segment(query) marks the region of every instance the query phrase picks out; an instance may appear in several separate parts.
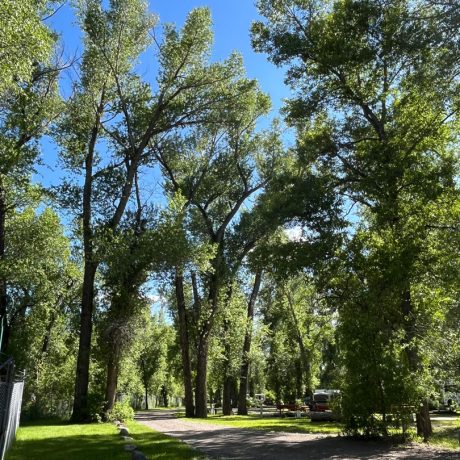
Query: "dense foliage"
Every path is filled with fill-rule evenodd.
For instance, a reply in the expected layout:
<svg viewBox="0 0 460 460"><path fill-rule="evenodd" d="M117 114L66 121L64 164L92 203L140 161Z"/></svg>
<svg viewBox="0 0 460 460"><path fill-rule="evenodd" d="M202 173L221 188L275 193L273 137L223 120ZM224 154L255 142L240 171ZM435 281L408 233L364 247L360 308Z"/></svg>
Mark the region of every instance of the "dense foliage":
<svg viewBox="0 0 460 460"><path fill-rule="evenodd" d="M190 12L182 28L158 23L142 0L80 0L73 3L83 37L83 55L73 63L72 95L61 97L62 63L54 57L58 38L43 20L56 4L43 1L3 1L0 8L0 306L2 351L13 356L28 375L24 406L28 416L61 415L80 421L132 417L131 407L184 404L188 416L207 417L209 403L222 405L223 413L246 415L255 395L263 393L274 402L302 402L318 388L338 388L345 432L352 434L388 435L393 428L404 429L411 412L416 413L418 434L427 439L432 435L428 409L447 387L459 384L458 306L460 222L458 134L460 53L459 40L460 6L455 2L392 0L258 0L261 17L252 26L252 46L286 71L286 83L294 92L283 108L284 123L276 118L269 123L270 99L246 73L238 52L219 63L210 59L213 39L210 10L201 7ZM46 191L33 172L53 144L60 148L60 185ZM154 75L148 78L136 67L141 55L153 61ZM295 141L288 147L286 128ZM154 181L161 177L161 197Z"/></svg>

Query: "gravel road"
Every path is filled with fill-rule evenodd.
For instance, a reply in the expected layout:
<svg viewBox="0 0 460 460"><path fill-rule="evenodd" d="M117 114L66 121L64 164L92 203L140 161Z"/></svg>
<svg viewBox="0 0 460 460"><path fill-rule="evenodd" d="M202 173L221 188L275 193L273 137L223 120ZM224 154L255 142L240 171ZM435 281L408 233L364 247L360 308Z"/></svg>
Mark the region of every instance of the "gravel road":
<svg viewBox="0 0 460 460"><path fill-rule="evenodd" d="M460 451L434 449L416 444L406 447L394 447L385 443L369 441L356 441L333 435L269 432L186 421L175 417L175 411L162 411L139 412L136 416L136 420L158 431L181 440L202 453L213 459L222 459L257 460L261 459L282 460L376 460L396 459L413 460L460 460Z"/></svg>

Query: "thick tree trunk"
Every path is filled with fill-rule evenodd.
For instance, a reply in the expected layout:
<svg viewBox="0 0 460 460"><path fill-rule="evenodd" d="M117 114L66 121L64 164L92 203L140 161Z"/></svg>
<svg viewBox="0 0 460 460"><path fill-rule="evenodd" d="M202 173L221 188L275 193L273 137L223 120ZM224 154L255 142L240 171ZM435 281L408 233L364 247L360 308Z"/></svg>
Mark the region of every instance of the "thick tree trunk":
<svg viewBox="0 0 460 460"><path fill-rule="evenodd" d="M222 256L223 248L220 244L217 256L213 264L215 271L211 276L209 286L209 293L208 298L210 309L208 318L203 324L199 333L198 343L196 387L195 396L196 412L196 416L202 418L207 418L207 368L208 360L209 338L213 325L215 315L218 308L218 298L220 278L222 269L220 265Z"/></svg>
<svg viewBox="0 0 460 460"><path fill-rule="evenodd" d="M432 424L430 419L428 399L425 399L419 407L416 416L417 434L423 437L426 443L433 434Z"/></svg>
<svg viewBox="0 0 460 460"><path fill-rule="evenodd" d="M295 333L295 337L299 347L300 356L301 362L300 361L301 367L300 371L304 377L304 381L306 388L305 392L310 395L312 395L313 391L311 383L311 370L310 359L309 354L305 346L304 342L295 310L292 298L289 292L287 292L286 295L292 318Z"/></svg>
<svg viewBox="0 0 460 460"><path fill-rule="evenodd" d="M145 390L145 410L148 410L149 409L148 402L148 385L146 384L144 384Z"/></svg>
<svg viewBox="0 0 460 460"><path fill-rule="evenodd" d="M408 344L406 351L410 370L415 373L420 371L421 363L418 350L413 341L415 337L415 326L413 316L413 312L410 289L409 288L403 293L402 304L402 310L404 315L405 321L406 336ZM431 421L429 414L428 402L426 399L417 407L416 414L417 435L422 437L426 443L433 433Z"/></svg>
<svg viewBox="0 0 460 460"><path fill-rule="evenodd" d="M226 366L223 384L223 392L222 411L223 415L232 415L232 407L231 400L233 381L232 377L229 373L228 366ZM228 355L228 351L226 354Z"/></svg>
<svg viewBox="0 0 460 460"><path fill-rule="evenodd" d="M260 288L262 276L262 271L260 270L256 272L254 284L248 304L247 315L247 324L243 348L242 362L240 372L240 382L238 398L238 415L248 415L247 404L248 380L249 374L249 355L251 347L252 333L252 324L254 316L254 309L256 301Z"/></svg>
<svg viewBox="0 0 460 460"><path fill-rule="evenodd" d="M231 373L232 356L231 352L231 348L227 338L230 326L229 322L226 318L223 323L224 333L224 352L225 360L223 386L223 400L222 411L223 415L232 415L232 388L234 383L234 379ZM226 299L227 308L229 308L231 303L233 288L233 283L230 283L227 290Z"/></svg>
<svg viewBox="0 0 460 460"><path fill-rule="evenodd" d="M196 393L195 401L196 405L196 416L200 418L207 418L207 372L208 350L209 343L207 333L201 335L199 339L198 349L197 364Z"/></svg>
<svg viewBox="0 0 460 460"><path fill-rule="evenodd" d="M118 376L119 370L118 355L117 351L110 350L107 363L107 376L106 380L105 401L105 412L110 411L113 407L115 401L117 389Z"/></svg>
<svg viewBox="0 0 460 460"><path fill-rule="evenodd" d="M83 189L82 218L84 258L84 276L82 290L82 299L80 319L80 332L75 385L73 410L71 420L75 422L82 422L89 421L90 417L88 403L89 372L92 330L92 320L94 304L94 288L95 276L98 264L94 259L93 246L92 215L92 199L94 151L98 136L100 120L103 112L103 102L105 98L105 92L103 89L88 147L88 151L85 160L85 179Z"/></svg>
<svg viewBox="0 0 460 460"><path fill-rule="evenodd" d="M226 416L231 415L232 412L231 407L231 380L230 382L231 377L227 375L224 379L223 386L223 391L222 410L222 414Z"/></svg>
<svg viewBox="0 0 460 460"><path fill-rule="evenodd" d="M179 337L181 352L185 399L186 417L194 417L193 389L190 357L187 314L185 301L183 279L183 275L181 269L176 269L175 282L175 289L178 312L179 328Z"/></svg>
<svg viewBox="0 0 460 460"><path fill-rule="evenodd" d="M223 400L222 411L223 415L232 415L233 400L235 396L235 380L236 380L234 376L229 375L224 379L223 394Z"/></svg>
<svg viewBox="0 0 460 460"><path fill-rule="evenodd" d="M97 265L89 261L85 261L82 302L80 320L80 336L77 363L73 411L71 420L74 422L87 422L90 418L88 402L89 371L92 328L92 322L94 295L94 283Z"/></svg>

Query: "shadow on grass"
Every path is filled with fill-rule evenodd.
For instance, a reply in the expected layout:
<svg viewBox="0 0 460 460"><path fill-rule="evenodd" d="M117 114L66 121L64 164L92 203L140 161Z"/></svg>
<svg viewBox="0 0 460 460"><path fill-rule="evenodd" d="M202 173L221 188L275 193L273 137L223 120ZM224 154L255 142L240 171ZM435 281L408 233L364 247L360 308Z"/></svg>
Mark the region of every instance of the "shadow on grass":
<svg viewBox="0 0 460 460"><path fill-rule="evenodd" d="M124 458L126 460L126 454L117 440L115 432L113 435L74 435L57 437L42 439L29 439L31 440L18 439L7 456L7 460L23 460L27 459L34 460L83 460L120 459Z"/></svg>
<svg viewBox="0 0 460 460"><path fill-rule="evenodd" d="M21 420L20 426L22 427L45 426L61 426L68 425L72 424L67 420L65 420L54 418L47 418L43 419L39 419Z"/></svg>
<svg viewBox="0 0 460 460"><path fill-rule="evenodd" d="M96 424L74 425L57 420L41 420L28 423L20 427L15 443L7 455L6 460L127 460L131 457L123 448L125 443L113 424ZM134 440L128 442L134 444L145 453L150 460L159 459L186 459L201 458L201 455L189 448L186 444L157 432L135 422L126 423Z"/></svg>

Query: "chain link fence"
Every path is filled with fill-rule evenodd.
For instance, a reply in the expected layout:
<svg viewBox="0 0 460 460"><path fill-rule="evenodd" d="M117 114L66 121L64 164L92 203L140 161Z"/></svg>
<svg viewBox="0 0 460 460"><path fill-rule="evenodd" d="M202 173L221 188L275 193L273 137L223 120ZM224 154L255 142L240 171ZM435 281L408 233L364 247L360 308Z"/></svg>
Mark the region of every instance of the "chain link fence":
<svg viewBox="0 0 460 460"><path fill-rule="evenodd" d="M7 451L10 447L15 437L17 429L19 425L24 384L24 372L17 373L14 364L14 360L10 357L0 365L0 460L3 460Z"/></svg>

